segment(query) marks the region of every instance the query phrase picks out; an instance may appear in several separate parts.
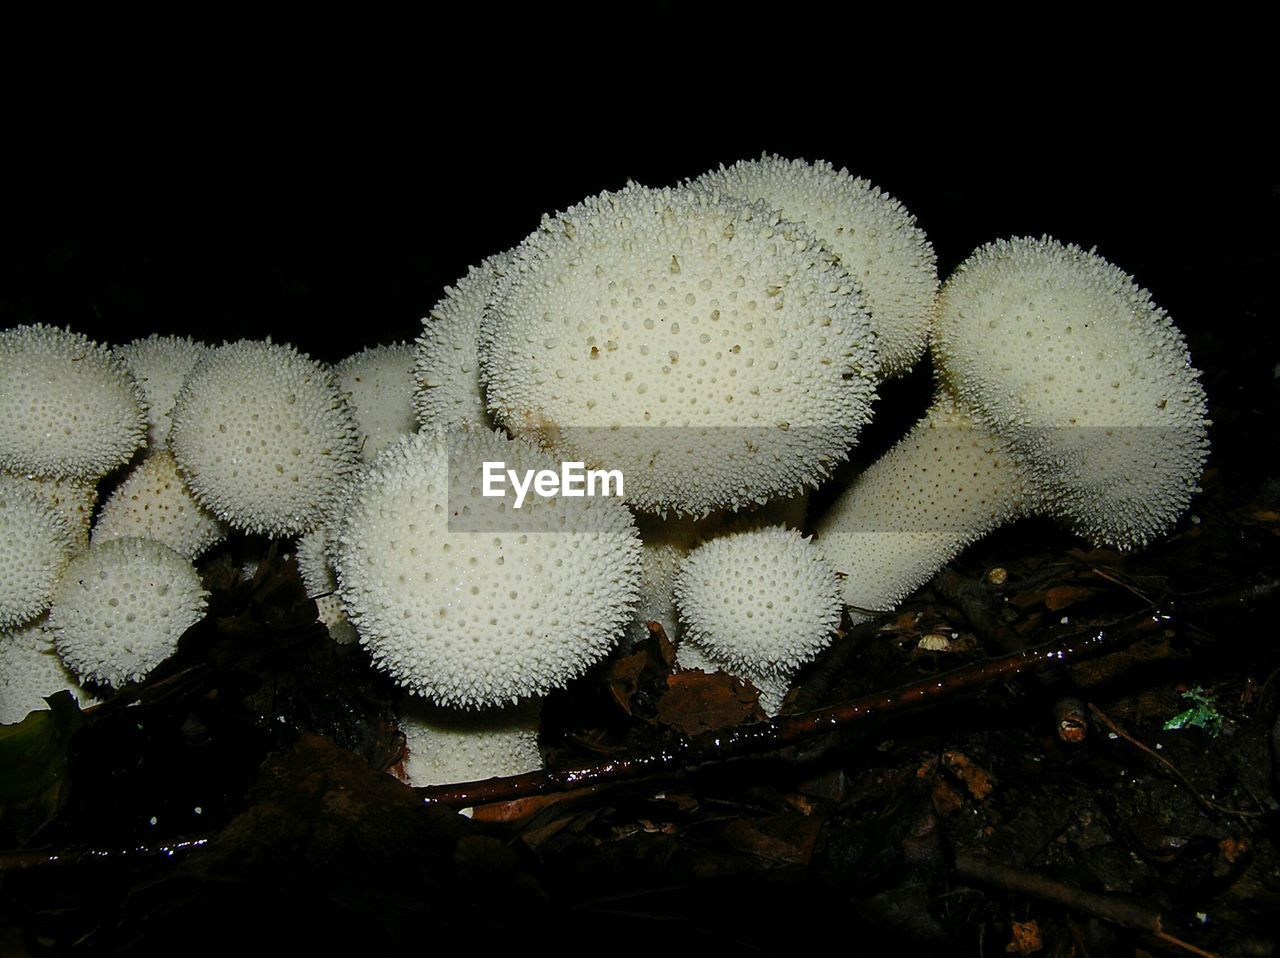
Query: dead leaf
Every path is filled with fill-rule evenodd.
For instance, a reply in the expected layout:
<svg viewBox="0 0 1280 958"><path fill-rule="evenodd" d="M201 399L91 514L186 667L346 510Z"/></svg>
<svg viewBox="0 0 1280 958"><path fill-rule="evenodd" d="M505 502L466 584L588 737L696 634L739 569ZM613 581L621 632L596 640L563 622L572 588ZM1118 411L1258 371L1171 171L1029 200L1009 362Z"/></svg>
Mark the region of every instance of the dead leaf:
<svg viewBox="0 0 1280 958"><path fill-rule="evenodd" d="M1006 953L1022 955L1029 955L1041 950L1043 944L1037 922L1032 920L1027 922L1013 922L1011 932L1012 939L1006 947Z"/></svg>
<svg viewBox="0 0 1280 958"><path fill-rule="evenodd" d="M675 728L691 739L702 733L766 718L758 706L758 693L752 686L722 672L708 674L697 670L688 670L675 673L667 678L668 689L657 704L657 720L660 724Z"/></svg>

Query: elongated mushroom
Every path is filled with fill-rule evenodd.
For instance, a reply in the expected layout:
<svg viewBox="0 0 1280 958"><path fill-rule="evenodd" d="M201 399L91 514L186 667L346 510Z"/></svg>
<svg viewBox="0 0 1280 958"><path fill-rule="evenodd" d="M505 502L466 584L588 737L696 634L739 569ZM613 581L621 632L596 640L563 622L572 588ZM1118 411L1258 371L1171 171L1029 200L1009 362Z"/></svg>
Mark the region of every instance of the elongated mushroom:
<svg viewBox="0 0 1280 958"><path fill-rule="evenodd" d="M1164 533L1186 508L1195 490L1207 450L1204 394L1180 333L1130 276L1094 253L1046 238L1000 241L977 250L945 283L937 302L934 353L941 386L934 406L912 432L844 492L819 523L816 536L844 578L844 601L856 610L888 610L976 538L1027 510L1056 517L1096 544L1133 549Z"/></svg>

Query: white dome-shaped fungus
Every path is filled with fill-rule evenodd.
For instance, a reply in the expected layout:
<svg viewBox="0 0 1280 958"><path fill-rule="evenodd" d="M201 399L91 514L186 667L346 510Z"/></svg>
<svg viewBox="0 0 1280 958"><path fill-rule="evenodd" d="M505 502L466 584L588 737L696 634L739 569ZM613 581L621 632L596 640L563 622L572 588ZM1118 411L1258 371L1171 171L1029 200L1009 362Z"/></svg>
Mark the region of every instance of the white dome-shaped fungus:
<svg viewBox="0 0 1280 958"><path fill-rule="evenodd" d="M536 770L543 766L538 744L540 700L533 699L510 706L466 713L437 707L416 698L401 712L399 725L406 739L406 757L403 764L404 780L414 787L441 785L514 775Z"/></svg>
<svg viewBox="0 0 1280 958"><path fill-rule="evenodd" d="M481 330L480 357L490 411L512 433L534 436L561 458L623 472L627 500L644 511L703 514L720 507L742 507L817 484L848 451L868 418L877 380L873 336L849 276L806 230L773 217L765 208L700 190L654 190L635 186L594 197L544 223L516 250L514 264L499 285Z"/></svg>
<svg viewBox="0 0 1280 958"><path fill-rule="evenodd" d="M15 477L23 480L27 487L65 519L71 532L76 550L80 550L88 546L90 529L93 513L98 501L97 479L44 478L28 475Z"/></svg>
<svg viewBox="0 0 1280 958"><path fill-rule="evenodd" d="M423 330L414 344L414 405L420 422L426 428L465 425L488 429L493 425L485 406L478 353L478 338L484 311L500 279L512 263L512 253L508 251L487 258L451 287L446 287L443 297L423 320Z"/></svg>
<svg viewBox="0 0 1280 958"><path fill-rule="evenodd" d="M768 680L785 686L800 667L814 659L832 640L841 617L840 587L835 573L811 539L806 539L797 531L777 525L714 538L691 552L683 562L674 584L677 604L684 629L683 642L699 646L711 660L760 687Z"/></svg>
<svg viewBox="0 0 1280 958"><path fill-rule="evenodd" d="M481 462L500 461L518 471L555 468L555 462L526 442L512 441L494 432L455 430L447 435L433 430L409 436L384 452L361 478L343 515L334 564L344 606L377 664L402 685L438 704L480 708L541 694L567 683L614 647L636 599L640 546L629 511L617 498L528 498L518 511L511 500L481 497Z"/></svg>
<svg viewBox="0 0 1280 958"><path fill-rule="evenodd" d="M48 708L45 698L63 690L70 691L82 708L92 704L96 700L81 687L59 658L53 646L53 636L42 619L10 632L0 632L0 725L21 722L30 712Z"/></svg>
<svg viewBox="0 0 1280 958"><path fill-rule="evenodd" d="M842 494L818 526L817 537L844 578L845 602L864 611L889 609L971 541L1025 511L1052 514L1095 543L1132 549L1163 533L1185 509L1195 489L1207 448L1204 396L1180 335L1134 280L1095 254L1049 240L1015 239L982 247L948 279L939 295L934 352L942 387L934 407L909 435Z"/></svg>
<svg viewBox="0 0 1280 958"><path fill-rule="evenodd" d="M56 590L48 626L56 634L56 647L65 664L82 679L118 687L141 679L173 653L183 632L203 618L207 594L193 565L167 546L149 539L116 539L93 545L71 562Z"/></svg>
<svg viewBox="0 0 1280 958"><path fill-rule="evenodd" d="M53 591L74 552L74 538L66 520L31 488L33 484L24 479L0 474L0 629L11 629L36 618L49 607Z"/></svg>
<svg viewBox="0 0 1280 958"><path fill-rule="evenodd" d="M93 543L120 538L147 538L162 542L186 558L194 560L226 536L226 527L194 499L178 471L175 460L169 450L154 451L135 467L105 502L93 529L92 538Z"/></svg>
<svg viewBox="0 0 1280 958"><path fill-rule="evenodd" d="M170 431L174 401L186 377L210 348L188 337L152 335L113 350L133 376L145 395L148 420L148 448L153 451L164 448Z"/></svg>
<svg viewBox="0 0 1280 958"><path fill-rule="evenodd" d="M316 602L319 621L325 625L333 639L340 644L350 644L358 641L358 634L346 615L337 592L337 579L328 556L330 523L300 537L297 544L297 561L301 577L308 597Z"/></svg>
<svg viewBox="0 0 1280 958"><path fill-rule="evenodd" d="M418 423L412 400L414 352L409 345L401 343L367 348L344 359L333 368L338 388L346 394L353 411L359 437L359 453L362 461L368 462L401 436L416 431Z"/></svg>
<svg viewBox="0 0 1280 958"><path fill-rule="evenodd" d="M938 285L936 257L927 237L901 203L867 181L822 161L812 163L766 154L758 160L746 160L704 174L692 184L716 190L750 201L762 201L784 219L803 224L830 248L858 286L877 337L876 345L882 376L900 375L910 369L925 351L932 304Z"/></svg>
<svg viewBox="0 0 1280 958"><path fill-rule="evenodd" d="M284 538L314 529L330 515L358 461L356 431L349 407L327 370L289 345L243 340L214 349L195 366L175 401L170 445L179 467L197 501L237 530Z"/></svg>
<svg viewBox="0 0 1280 958"><path fill-rule="evenodd" d="M143 393L119 359L108 349L81 334L40 324L0 330L0 468L13 473L27 473L37 476L97 479L127 460L146 440L146 415Z"/></svg>

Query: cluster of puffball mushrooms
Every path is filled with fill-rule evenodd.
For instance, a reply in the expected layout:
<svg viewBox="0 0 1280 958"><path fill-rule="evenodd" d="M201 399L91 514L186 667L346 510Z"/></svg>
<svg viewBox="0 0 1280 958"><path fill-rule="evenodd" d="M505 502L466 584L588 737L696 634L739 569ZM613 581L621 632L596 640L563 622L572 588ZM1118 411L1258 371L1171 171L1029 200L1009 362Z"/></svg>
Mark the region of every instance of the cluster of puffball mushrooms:
<svg viewBox="0 0 1280 958"><path fill-rule="evenodd" d="M378 667L405 689L406 777L416 785L468 780L538 768L538 700L659 622L676 643L681 668L721 669L757 687L765 711L776 715L795 673L828 646L846 612L855 623L892 608L965 547L1000 524L1031 513L1053 516L1094 544L1133 549L1168 531L1193 496L1207 450L1204 396L1180 333L1132 278L1094 253L1047 238L999 240L977 250L939 287L935 256L925 235L901 203L843 169L765 155L666 189L629 185L545 218L524 242L473 267L432 309L415 344L369 348L330 368L270 339L211 346L159 335L110 348L71 331L38 324L0 333L0 722L16 722L54 691L69 687L84 702L147 676L203 614L207 598L194 562L229 533L290 540L306 586L335 641L360 641ZM900 442L841 491L824 515L806 516L807 497L850 453L871 415L879 383L909 370L930 350L937 387L931 408ZM624 496L484 496L483 461L522 473L574 462L623 474Z"/></svg>

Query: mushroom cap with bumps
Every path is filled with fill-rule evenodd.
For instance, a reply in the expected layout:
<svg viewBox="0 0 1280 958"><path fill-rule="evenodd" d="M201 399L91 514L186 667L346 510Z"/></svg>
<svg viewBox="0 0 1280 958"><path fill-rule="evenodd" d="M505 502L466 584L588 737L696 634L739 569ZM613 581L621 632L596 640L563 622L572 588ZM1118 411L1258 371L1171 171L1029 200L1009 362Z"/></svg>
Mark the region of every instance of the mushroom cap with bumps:
<svg viewBox="0 0 1280 958"><path fill-rule="evenodd" d="M555 463L528 442L508 440L499 433L461 429L448 432L431 430L405 437L374 461L355 486L341 522L334 562L342 602L375 662L403 686L437 704L479 709L546 692L566 684L614 647L637 599L640 545L629 510L617 498L541 498L532 496L516 511L510 499L482 498L480 463L497 460L516 470L555 468Z"/></svg>
<svg viewBox="0 0 1280 958"><path fill-rule="evenodd" d="M1136 548L1164 532L1186 508L1195 490L1207 452L1205 397L1181 334L1133 278L1095 253L1049 239L1018 238L984 245L959 267L940 291L936 322L936 353L939 366L964 408L1008 443L1024 464L1044 511L1061 519L1094 543Z"/></svg>
<svg viewBox="0 0 1280 958"><path fill-rule="evenodd" d="M489 409L510 432L534 436L560 458L623 472L627 500L643 511L703 515L717 508L746 506L817 484L848 451L869 416L877 379L874 339L851 279L811 234L763 208L703 190L630 188L589 198L561 215L549 218L517 248L511 268L499 284L481 330L480 357Z"/></svg>
<svg viewBox="0 0 1280 958"><path fill-rule="evenodd" d="M106 347L72 331L39 324L0 330L0 469L42 477L97 479L128 460L146 439L146 407L142 392L121 361Z"/></svg>
<svg viewBox="0 0 1280 958"><path fill-rule="evenodd" d="M148 420L148 448L153 451L164 448L169 434L174 401L187 375L207 352L209 347L188 337L152 335L140 338L114 350L133 376L145 395Z"/></svg>
<svg viewBox="0 0 1280 958"><path fill-rule="evenodd" d="M107 499L93 527L92 542L121 538L149 538L163 543L188 559L195 559L226 536L226 526L195 501L178 470L171 452L162 449L151 453L136 466Z"/></svg>
<svg viewBox="0 0 1280 958"><path fill-rule="evenodd" d="M361 461L368 462L400 436L416 431L418 423L412 400L414 353L409 345L401 343L366 348L344 359L333 367L338 386L347 396L352 409L359 436Z"/></svg>
<svg viewBox="0 0 1280 958"><path fill-rule="evenodd" d="M22 478L0 474L0 629L11 629L34 619L48 608L54 590L73 554L75 544L72 531L66 519L32 488L34 484Z"/></svg>
<svg viewBox="0 0 1280 958"><path fill-rule="evenodd" d="M140 680L175 651L181 634L204 617L207 594L193 565L173 550L154 540L125 538L95 544L72 560L57 589L49 616L49 628L55 633L58 652L69 668L83 680L119 687L130 681Z"/></svg>
<svg viewBox="0 0 1280 958"><path fill-rule="evenodd" d="M80 686L58 656L53 646L53 636L43 617L10 632L0 632L0 724L10 724L22 721L29 712L48 708L45 698L64 690L69 691L82 707L93 704L94 698Z"/></svg>
<svg viewBox="0 0 1280 958"><path fill-rule="evenodd" d="M925 352L932 305L938 286L936 257L927 237L901 203L867 181L822 161L811 163L765 154L758 160L747 160L706 173L693 184L752 201L760 200L786 220L802 223L830 248L858 286L871 319L882 374L887 377L906 373Z"/></svg>
<svg viewBox="0 0 1280 958"><path fill-rule="evenodd" d="M263 341L243 340L214 349L193 368L175 402L170 443L174 457L194 497L213 514L240 531L283 538L311 530L327 519L337 507L345 482L357 467L357 434L350 408L325 368L290 346Z"/></svg>

